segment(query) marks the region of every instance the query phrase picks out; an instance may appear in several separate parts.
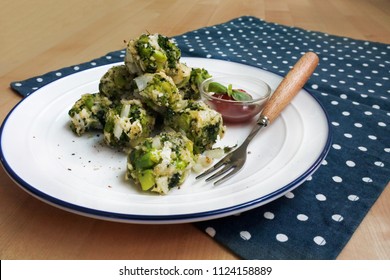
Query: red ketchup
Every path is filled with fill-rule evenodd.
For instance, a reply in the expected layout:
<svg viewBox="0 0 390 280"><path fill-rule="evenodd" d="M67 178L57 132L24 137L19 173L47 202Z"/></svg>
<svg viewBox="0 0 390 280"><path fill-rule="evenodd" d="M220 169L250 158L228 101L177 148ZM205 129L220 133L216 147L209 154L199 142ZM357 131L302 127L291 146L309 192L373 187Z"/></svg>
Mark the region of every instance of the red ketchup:
<svg viewBox="0 0 390 280"><path fill-rule="evenodd" d="M255 104L245 105L245 102L242 102L234 100L233 97L225 93L216 93L213 95L214 99L210 100L211 104L216 111L220 112L223 117L224 121L232 123L239 123L246 122L252 119L256 115L260 112L260 106ZM239 91L246 92L241 90Z"/></svg>

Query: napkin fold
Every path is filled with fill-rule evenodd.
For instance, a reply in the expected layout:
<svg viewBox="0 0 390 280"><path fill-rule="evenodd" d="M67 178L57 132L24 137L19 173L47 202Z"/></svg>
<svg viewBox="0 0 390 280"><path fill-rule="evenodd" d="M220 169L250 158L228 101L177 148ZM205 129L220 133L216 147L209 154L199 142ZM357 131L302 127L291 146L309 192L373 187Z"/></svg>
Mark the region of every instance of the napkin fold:
<svg viewBox="0 0 390 280"><path fill-rule="evenodd" d="M197 227L243 259L335 259L348 241L371 207L389 182L390 167L390 80L390 45L336 36L268 22L255 17L243 16L224 23L199 29L174 37L184 56L203 57L232 61L254 66L284 76L304 52L311 51L317 53L321 59L319 65L305 87L321 104L328 115L332 130L333 142L329 152L321 167L299 187L273 202L241 214L219 219L195 223ZM43 86L59 78L90 68L105 64L123 61L125 50L117 50L92 61L71 66L25 80L11 83L11 88L23 96L27 96Z"/></svg>

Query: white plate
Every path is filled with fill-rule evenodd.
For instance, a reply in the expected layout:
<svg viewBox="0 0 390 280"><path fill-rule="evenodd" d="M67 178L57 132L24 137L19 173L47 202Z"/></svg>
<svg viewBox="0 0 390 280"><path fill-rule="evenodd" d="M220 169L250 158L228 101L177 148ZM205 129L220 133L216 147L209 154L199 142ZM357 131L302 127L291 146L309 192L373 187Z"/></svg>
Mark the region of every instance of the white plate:
<svg viewBox="0 0 390 280"><path fill-rule="evenodd" d="M137 223L175 223L190 222L223 217L252 209L276 199L303 183L320 165L328 152L331 140L327 116L318 102L307 91L302 90L274 123L260 132L249 146L249 153L246 165L237 175L223 185L216 187L203 181L195 181L194 176L190 176L181 188L172 190L169 194L164 196L140 192L134 185L124 179L126 164L126 156L103 145L101 135L94 133L80 137L75 136L69 128L68 111L81 94L89 92L97 92L99 79L112 65L106 65L77 73L60 79L38 90L33 94L23 99L8 115L1 128L1 161L6 171L17 184L34 196L57 207L76 213L101 219ZM282 79L278 76L253 67L225 61L196 58L182 58L189 66L206 68L211 74L237 74L261 77L274 89ZM252 124L228 126L224 139L216 144L221 146L240 144L248 134Z"/></svg>

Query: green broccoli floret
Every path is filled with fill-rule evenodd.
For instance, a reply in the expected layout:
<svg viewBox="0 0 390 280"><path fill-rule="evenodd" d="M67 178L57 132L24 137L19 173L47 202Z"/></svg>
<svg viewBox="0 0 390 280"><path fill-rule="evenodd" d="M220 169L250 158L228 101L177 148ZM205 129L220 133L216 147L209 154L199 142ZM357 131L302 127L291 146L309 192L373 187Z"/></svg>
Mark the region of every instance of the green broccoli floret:
<svg viewBox="0 0 390 280"><path fill-rule="evenodd" d="M104 140L107 145L118 148L125 149L136 146L139 142L143 141L147 137L149 137L153 129L155 122L154 114L144 107L139 100L122 100L120 104L111 109L107 112L105 117L106 121L104 128Z"/></svg>
<svg viewBox="0 0 390 280"><path fill-rule="evenodd" d="M162 194L168 193L170 189L181 186L191 169L194 163L193 144L188 138L181 133L172 131L164 131L154 137L147 138L144 142L136 147L129 153L127 167L126 178L131 179L141 186L141 190L156 192Z"/></svg>
<svg viewBox="0 0 390 280"><path fill-rule="evenodd" d="M98 93L93 94L87 93L82 95L80 99L76 101L68 113L71 119L70 126L73 132L80 136L87 131L94 129L100 130L104 128L105 122L105 114L109 109L112 103L107 97L102 95Z"/></svg>
<svg viewBox="0 0 390 280"><path fill-rule="evenodd" d="M134 84L132 83L134 76L132 73L131 75L125 65L117 65L119 66L114 66L107 71L103 76L100 81L99 85L99 89L100 93L101 93L109 98L113 101L119 101L123 98L131 99L134 88Z"/></svg>
<svg viewBox="0 0 390 280"><path fill-rule="evenodd" d="M198 154L203 153L204 151L212 149L212 146L216 143L217 139L223 137L225 130L221 114L210 108L202 101L188 101L187 107L179 111L174 112L170 111L165 118L165 125L170 127L177 131L182 131L194 144L194 152Z"/></svg>

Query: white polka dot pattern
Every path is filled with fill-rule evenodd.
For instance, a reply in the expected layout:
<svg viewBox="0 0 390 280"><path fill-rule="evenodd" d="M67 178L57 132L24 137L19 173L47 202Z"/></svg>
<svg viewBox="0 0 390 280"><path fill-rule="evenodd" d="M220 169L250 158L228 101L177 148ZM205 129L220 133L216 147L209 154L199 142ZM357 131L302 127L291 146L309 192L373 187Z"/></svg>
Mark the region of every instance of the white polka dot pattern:
<svg viewBox="0 0 390 280"><path fill-rule="evenodd" d="M316 52L320 58L319 66L306 85L306 89L316 97L327 112L332 132L333 143L326 159L322 162L321 167L298 188L283 195L277 200L261 207L230 217L195 224L217 241L228 247L239 256L246 259L335 259L353 232L389 181L390 167L390 133L389 129L390 107L390 46L383 44L340 37L267 22L253 17L241 17L222 24L203 28L174 37L184 56L203 57L233 61L261 68L283 76L303 53L310 51ZM26 80L11 83L11 87L22 95L26 96L47 83L73 73L104 64L123 61L125 50L119 50L108 54L96 60L69 67Z"/></svg>

